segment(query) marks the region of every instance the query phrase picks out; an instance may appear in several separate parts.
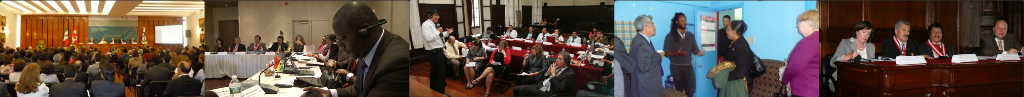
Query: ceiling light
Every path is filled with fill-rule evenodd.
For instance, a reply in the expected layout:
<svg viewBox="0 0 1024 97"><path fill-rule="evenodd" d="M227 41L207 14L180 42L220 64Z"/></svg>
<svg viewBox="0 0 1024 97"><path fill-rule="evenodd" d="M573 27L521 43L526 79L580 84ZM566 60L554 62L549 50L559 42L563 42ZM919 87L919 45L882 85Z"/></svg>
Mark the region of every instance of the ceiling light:
<svg viewBox="0 0 1024 97"><path fill-rule="evenodd" d="M76 1L79 11L79 13L84 13L82 14L86 13L89 13L85 6L86 6L84 1Z"/></svg>
<svg viewBox="0 0 1024 97"><path fill-rule="evenodd" d="M52 7L53 8L58 12L62 13L66 13L65 12L58 4L57 5L55 1L46 1L48 5Z"/></svg>
<svg viewBox="0 0 1024 97"><path fill-rule="evenodd" d="M205 9L203 8L190 8L174 7L137 7L134 9Z"/></svg>
<svg viewBox="0 0 1024 97"><path fill-rule="evenodd" d="M31 9L35 12L41 12L40 10L34 7L31 7L33 6L27 3L29 2L21 1L16 1L19 3L23 5L21 6L28 7L30 9ZM29 13L31 12L27 12L25 13Z"/></svg>
<svg viewBox="0 0 1024 97"><path fill-rule="evenodd" d="M179 5L163 4L140 4L137 6L155 7L165 6L168 7L206 7L203 5Z"/></svg>
<svg viewBox="0 0 1024 97"><path fill-rule="evenodd" d="M141 3L170 3L174 4L172 3L188 4L205 4L205 2L203 1L144 1Z"/></svg>
<svg viewBox="0 0 1024 97"><path fill-rule="evenodd" d="M92 13L99 13L99 11L97 10L99 10L98 6L99 8L99 1L91 1L91 7Z"/></svg>
<svg viewBox="0 0 1024 97"><path fill-rule="evenodd" d="M66 9L67 9L69 13L76 13L80 11L76 11L74 6L72 6L70 1L61 1Z"/></svg>
<svg viewBox="0 0 1024 97"><path fill-rule="evenodd" d="M14 6L12 7L19 9L24 12L30 12L29 10L24 8L21 6L14 3L14 1L0 1L1 2L6 4L10 6Z"/></svg>
<svg viewBox="0 0 1024 97"><path fill-rule="evenodd" d="M49 12L56 13L56 11L52 10L48 7L47 7L42 3L38 1L32 1L32 3L33 3L37 6L41 8L43 8L41 9L45 12Z"/></svg>
<svg viewBox="0 0 1024 97"><path fill-rule="evenodd" d="M196 11L194 10L131 10L134 11Z"/></svg>
<svg viewBox="0 0 1024 97"><path fill-rule="evenodd" d="M117 1L113 0L107 0L105 3L103 10L102 14L103 13L104 14L108 14L110 11L112 7L115 3Z"/></svg>

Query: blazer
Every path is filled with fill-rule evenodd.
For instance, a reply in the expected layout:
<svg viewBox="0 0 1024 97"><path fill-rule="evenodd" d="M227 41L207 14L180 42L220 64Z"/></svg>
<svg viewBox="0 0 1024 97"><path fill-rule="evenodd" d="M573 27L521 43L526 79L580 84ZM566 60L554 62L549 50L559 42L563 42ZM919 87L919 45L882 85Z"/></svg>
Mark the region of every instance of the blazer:
<svg viewBox="0 0 1024 97"><path fill-rule="evenodd" d="M146 75L141 84L143 87L148 86L148 84L152 81L166 81L171 80L173 73L169 68L162 66L155 66L145 72L145 76Z"/></svg>
<svg viewBox="0 0 1024 97"><path fill-rule="evenodd" d="M125 88L124 84L118 83L112 81L100 80L94 80L96 81L92 81L92 85L90 90L92 95L94 95L91 97L125 97L124 88Z"/></svg>
<svg viewBox="0 0 1024 97"><path fill-rule="evenodd" d="M248 49L245 50L250 51L256 51L258 52L265 51L267 47L266 48L266 44L262 43L250 43L250 47L249 45Z"/></svg>
<svg viewBox="0 0 1024 97"><path fill-rule="evenodd" d="M919 43L918 48L918 53L916 54L927 55L937 58L939 58L934 52L933 54L932 48L928 43L928 41L923 42L925 43ZM947 43L942 43L942 45L946 48L944 49L946 56L941 57L941 58L945 58L953 56L954 54L958 54L952 49L956 47L952 46Z"/></svg>
<svg viewBox="0 0 1024 97"><path fill-rule="evenodd" d="M834 63L834 62L841 61L843 61L839 59L841 58L847 54L854 52L853 50L856 50L855 38L850 38L846 39L842 39L836 50L834 55L832 57L831 55L830 63L829 61L831 67L837 67ZM867 58L872 59L876 58L875 57L875 46L873 43L869 42L865 42L865 49L866 55L861 55L856 57L865 56L867 56Z"/></svg>
<svg viewBox="0 0 1024 97"><path fill-rule="evenodd" d="M622 90L627 90L631 91L632 87L631 82L625 82L626 79L632 79L631 76L634 71L630 71L635 68L635 62L633 58L627 50L623 42L619 37L615 36L614 37L614 48L618 48L613 50L615 52L613 56L622 56L615 59L614 60L614 61L619 64L613 64L621 68L614 68L612 69L617 69L617 71L621 71L621 73L617 72L615 73L617 74L615 78L620 78L624 80L621 85L617 84L613 86L619 86L623 87ZM628 95L633 96L628 92L622 92L620 93L626 93L621 95ZM618 74L620 74L623 76L618 76ZM617 80L616 83L620 83Z"/></svg>
<svg viewBox="0 0 1024 97"><path fill-rule="evenodd" d="M895 58L896 56L903 55L911 56L911 54L916 55L921 55L915 52L919 51L918 50L916 45L918 45L913 39L909 39L906 41L906 45L905 50L906 54L901 53L898 46L897 45L893 39L893 37L886 37L884 41L883 42L883 46L881 54L878 54L879 57L883 57Z"/></svg>
<svg viewBox="0 0 1024 97"><path fill-rule="evenodd" d="M652 44L639 33L637 33L632 40L630 53L635 61L635 67L633 70L629 70L633 73L631 85L633 97L660 97L663 87L661 83L663 74L661 65L662 59L661 55L657 53Z"/></svg>
<svg viewBox="0 0 1024 97"><path fill-rule="evenodd" d="M572 88L575 83L575 76L574 72L572 68L567 66L562 72L554 77L550 77L546 76L541 78L549 78L550 84L549 91L545 94L556 94L571 93L573 92ZM547 79L541 79L538 81L549 80ZM539 87L537 87L539 90L540 85L536 85ZM538 82L541 83L543 82Z"/></svg>
<svg viewBox="0 0 1024 97"><path fill-rule="evenodd" d="M409 96L409 69L410 65L409 58L409 44L402 38L390 32L385 31L379 42L377 49L374 53L370 66L364 71L357 69L352 70L359 79L367 83L363 83L357 80L352 86L341 88L336 90L337 97L355 97L361 94L366 97L400 96ZM366 72L365 76L361 76L363 72ZM356 91L363 90L361 93Z"/></svg>
<svg viewBox="0 0 1024 97"><path fill-rule="evenodd" d="M86 95L85 85L81 83L76 82L73 80L67 80L62 83L56 84L52 86L54 88L50 88L50 96L59 97L88 97L87 93Z"/></svg>
<svg viewBox="0 0 1024 97"><path fill-rule="evenodd" d="M243 52L248 50L244 48L246 48L247 47L243 44L237 43L236 44L228 45L228 46L229 49L224 51L228 52Z"/></svg>
<svg viewBox="0 0 1024 97"><path fill-rule="evenodd" d="M982 36L981 41L981 51L982 51L980 55L987 56L992 56L997 55L1002 53L1003 51L998 50L998 46L995 41L995 36L992 34L988 34L990 35L986 35ZM1018 49L1019 52L1021 50L1022 44L1017 41L1014 34L1007 33L1005 38L1004 36L1003 41L1003 46L1004 50L1014 49Z"/></svg>
<svg viewBox="0 0 1024 97"><path fill-rule="evenodd" d="M731 43L729 50L724 58L725 61L733 61L736 66L734 70L729 72L728 80L732 81L733 80L739 80L745 78L749 81L753 81L751 77L749 72L752 65L751 62L754 61L752 57L756 55L752 51L748 43L742 35L741 37Z"/></svg>
<svg viewBox="0 0 1024 97"><path fill-rule="evenodd" d="M275 52L279 50L277 49L286 50L287 50L289 46L288 45L287 43L277 42L273 42L275 43L271 43L274 45L272 46L268 49L267 50L267 51L271 51Z"/></svg>
<svg viewBox="0 0 1024 97"><path fill-rule="evenodd" d="M180 76L179 78L175 79L169 81L167 87L164 92L163 95L167 97L186 96L190 96L199 95L203 91L202 88L203 83L200 81L194 78L187 76Z"/></svg>
<svg viewBox="0 0 1024 97"><path fill-rule="evenodd" d="M214 46L212 50L212 52L224 52L230 50L230 46L234 46L233 45L229 45L226 44L222 45L221 46L221 47Z"/></svg>

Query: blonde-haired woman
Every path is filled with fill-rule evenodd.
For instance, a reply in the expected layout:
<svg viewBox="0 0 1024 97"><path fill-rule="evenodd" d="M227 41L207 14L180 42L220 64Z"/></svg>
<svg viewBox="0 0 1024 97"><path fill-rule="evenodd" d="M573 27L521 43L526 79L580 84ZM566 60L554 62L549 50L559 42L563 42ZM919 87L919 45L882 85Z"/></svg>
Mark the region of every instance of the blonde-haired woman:
<svg viewBox="0 0 1024 97"><path fill-rule="evenodd" d="M22 72L19 81L16 85L15 87L16 93L18 97L48 97L49 88L43 84L43 81L41 81L40 76L39 77L41 68L40 65L36 64L37 63L33 63L28 65L27 65Z"/></svg>

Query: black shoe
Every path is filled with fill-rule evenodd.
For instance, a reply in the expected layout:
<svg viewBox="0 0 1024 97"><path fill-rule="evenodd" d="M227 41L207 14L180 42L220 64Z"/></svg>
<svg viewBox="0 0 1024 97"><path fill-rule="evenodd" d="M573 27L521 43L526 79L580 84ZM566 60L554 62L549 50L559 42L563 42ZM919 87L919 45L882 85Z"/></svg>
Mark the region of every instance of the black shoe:
<svg viewBox="0 0 1024 97"><path fill-rule="evenodd" d="M451 95L446 94L442 94L446 97L451 97Z"/></svg>

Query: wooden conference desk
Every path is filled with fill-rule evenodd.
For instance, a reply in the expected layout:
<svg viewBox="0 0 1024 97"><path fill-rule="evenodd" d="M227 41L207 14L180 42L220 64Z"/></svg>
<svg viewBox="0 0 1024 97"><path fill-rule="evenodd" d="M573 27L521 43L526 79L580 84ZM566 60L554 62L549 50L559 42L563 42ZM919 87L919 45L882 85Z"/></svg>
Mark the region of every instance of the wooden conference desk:
<svg viewBox="0 0 1024 97"><path fill-rule="evenodd" d="M983 97L1020 97L1024 96L1024 63L1016 61L979 60L978 62L964 63L951 63L949 58L941 59L929 59L927 64L907 66L898 66L892 61L880 61L868 63L858 63L838 62L834 63L838 66L837 81L837 92L840 97L906 97L910 96L917 97L959 97L968 96L972 97L976 96Z"/></svg>

